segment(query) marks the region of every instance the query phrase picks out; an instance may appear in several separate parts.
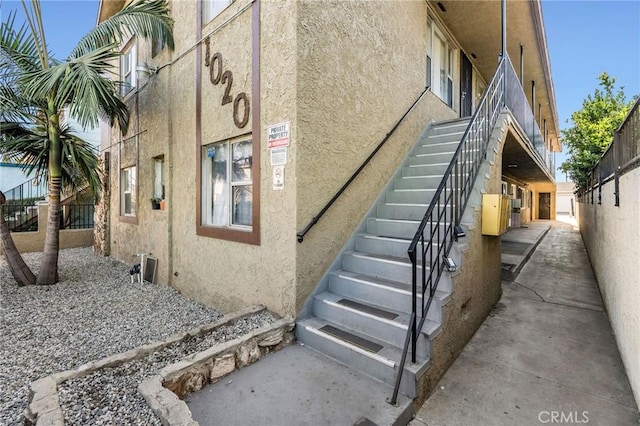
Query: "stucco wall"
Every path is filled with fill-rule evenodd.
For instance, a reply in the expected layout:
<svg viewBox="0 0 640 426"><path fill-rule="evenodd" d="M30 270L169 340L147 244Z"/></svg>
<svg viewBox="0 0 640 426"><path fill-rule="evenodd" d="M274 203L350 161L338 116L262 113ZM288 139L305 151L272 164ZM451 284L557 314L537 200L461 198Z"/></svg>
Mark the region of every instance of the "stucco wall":
<svg viewBox="0 0 640 426"><path fill-rule="evenodd" d="M47 225L48 205L38 205L38 230L31 232L15 232L11 234L14 242L18 251L22 253L31 252L43 252ZM60 230L59 236L60 238L60 249L83 247L91 247L93 244L93 229L66 229ZM3 250L0 245L0 254L3 254Z"/></svg>
<svg viewBox="0 0 640 426"><path fill-rule="evenodd" d="M201 62L196 65L197 19L196 2L172 1L171 6L176 25L174 31L177 49L172 53L166 50L154 58L150 58L149 43L138 43L138 63L145 61L159 69L138 92L139 118L136 118L135 94L129 99L132 115L128 137L139 134L131 139L134 148L112 149L111 250L113 256L132 263L131 255L139 251L152 253L159 259L158 283L171 285L187 296L225 311L231 311L250 304L261 303L281 314L294 314L295 228L295 171L296 111L295 2L260 2L260 75L262 86L260 100L260 135L253 134L254 143L260 144L260 246L196 235L196 197L202 186L196 180L197 163L196 132L196 66L201 72L202 116L202 145L244 134L252 130L252 120L241 129L234 125L231 104L220 105L225 86L211 84L208 68ZM211 35L210 53L221 52L223 59L223 69L233 72L232 97L241 92L252 95L252 45L253 23L251 0L235 2L202 28L202 36ZM291 142L285 174L285 190L273 191L272 174L264 133L266 126L291 120ZM137 224L120 220L119 169L131 154L138 157L138 199ZM166 208L162 210L151 210L150 198L153 194L153 157L164 155ZM115 131L111 141L118 146L119 135ZM251 102L252 111L259 104ZM203 43L202 60L206 56Z"/></svg>
<svg viewBox="0 0 640 426"><path fill-rule="evenodd" d="M298 104L296 169L297 183L297 229L302 229L332 197L390 130L424 88L426 83L426 39L427 5L421 1L389 2L347 1L303 1L298 3ZM454 118L456 114L439 99L429 93L393 137L298 246L296 255L297 309L301 306L380 192L424 127L432 119Z"/></svg>
<svg viewBox="0 0 640 426"><path fill-rule="evenodd" d="M640 253L640 187L640 167L620 177L620 207L615 207L614 182L610 181L602 187L602 204L597 204L597 189L594 199L596 204L578 203L578 219L581 233L603 298L616 340L636 401L640 406L640 311L637 306L640 299L640 269L638 265L638 253Z"/></svg>

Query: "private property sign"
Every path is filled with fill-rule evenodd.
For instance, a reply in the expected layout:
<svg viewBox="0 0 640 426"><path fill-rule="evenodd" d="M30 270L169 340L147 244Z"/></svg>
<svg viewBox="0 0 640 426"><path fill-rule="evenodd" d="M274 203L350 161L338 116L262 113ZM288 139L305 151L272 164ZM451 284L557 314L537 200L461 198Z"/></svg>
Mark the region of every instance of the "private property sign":
<svg viewBox="0 0 640 426"><path fill-rule="evenodd" d="M290 122L285 122L283 123L277 124L267 127L267 136L268 148L270 149L289 146L290 140Z"/></svg>

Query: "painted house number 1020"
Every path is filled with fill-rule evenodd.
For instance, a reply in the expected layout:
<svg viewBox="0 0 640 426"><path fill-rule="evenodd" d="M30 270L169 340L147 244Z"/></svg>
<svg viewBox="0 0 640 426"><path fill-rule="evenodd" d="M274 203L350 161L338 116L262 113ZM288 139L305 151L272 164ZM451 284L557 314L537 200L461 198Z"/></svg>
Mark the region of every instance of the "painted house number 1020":
<svg viewBox="0 0 640 426"><path fill-rule="evenodd" d="M246 92L241 92L233 99L231 92L233 81L233 73L229 70L223 70L223 60L222 55L219 51L210 56L210 40L208 37L205 41L206 51L204 61L204 65L209 68L209 75L211 83L215 85L221 84L226 85L224 93L222 98L221 105L225 105L229 103L233 103L233 116L234 124L239 128L245 127L248 123L250 111L250 105ZM241 103L242 104L242 118L240 116Z"/></svg>

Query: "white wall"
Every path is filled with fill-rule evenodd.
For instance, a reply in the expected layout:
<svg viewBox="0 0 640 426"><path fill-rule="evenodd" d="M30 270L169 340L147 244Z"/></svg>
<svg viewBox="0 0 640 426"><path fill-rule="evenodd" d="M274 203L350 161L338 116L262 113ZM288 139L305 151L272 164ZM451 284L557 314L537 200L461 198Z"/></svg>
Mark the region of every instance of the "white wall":
<svg viewBox="0 0 640 426"><path fill-rule="evenodd" d="M0 191L5 192L23 183L27 180L33 176L26 176L22 171L22 169L13 164L5 163L0 163Z"/></svg>
<svg viewBox="0 0 640 426"><path fill-rule="evenodd" d="M596 276L622 358L637 404L640 405L640 308L640 268L638 264L638 253L640 253L640 180L640 167L620 177L620 207L614 206L614 182L610 181L602 188L602 204L597 204L598 197L597 190L594 196L594 204L579 203L578 212L579 223L584 242Z"/></svg>

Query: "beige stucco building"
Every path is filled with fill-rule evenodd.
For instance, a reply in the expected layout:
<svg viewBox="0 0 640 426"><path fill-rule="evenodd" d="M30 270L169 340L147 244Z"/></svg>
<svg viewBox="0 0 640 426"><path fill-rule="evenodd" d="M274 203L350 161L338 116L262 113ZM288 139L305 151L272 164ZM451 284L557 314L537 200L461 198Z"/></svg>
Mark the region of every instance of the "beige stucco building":
<svg viewBox="0 0 640 426"><path fill-rule="evenodd" d="M405 267L406 248L430 202L419 194L434 193L448 164L436 153L417 154L416 160L406 158L422 149L415 142L431 137L445 121L461 128L453 133L460 141L472 115L471 127L481 128L479 109L493 112L483 134L490 150L481 159L480 178L470 180L471 199L455 224L464 226L468 240L465 246L448 246L445 252L467 266L447 280L457 284L441 320L450 330L433 347L449 354L432 358L432 370L443 372L500 297L500 238L480 235L481 192L506 193L513 201L520 224L536 218L555 218L553 152L561 149L540 1L507 1L507 51L511 61L499 62L502 44L500 2L242 0L224 1L169 1L175 24L175 51L132 36L122 47L120 74L123 96L131 111L131 125L124 136L115 128L102 139L109 178L95 244L104 252L130 263L134 253L151 252L158 260L157 283L174 287L186 296L227 311L258 302L281 314L303 317L313 315L312 297L327 288L327 277L344 263L362 229L379 229L365 232L369 242L387 238L383 226L400 230L403 236L393 239L394 258ZM311 229L307 227L383 140L383 145ZM102 1L98 19L102 21L121 8L125 1ZM404 186L391 195L383 195L398 178ZM424 393L429 385L422 384L407 393ZM152 198L162 199L162 209L152 209ZM420 182L430 182L431 189L413 188ZM398 175L405 165L411 176ZM423 170L437 166L439 175ZM472 155L480 148L468 148L465 155ZM440 142L438 148L458 142Z"/></svg>
<svg viewBox="0 0 640 426"><path fill-rule="evenodd" d="M170 2L175 24L176 50L154 49L151 42L132 37L122 49L131 54L124 97L131 109L131 126L123 138L115 128L103 142L103 151L110 152L110 254L129 262L136 252L152 252L158 259L158 283L171 285L195 299L229 310L250 303L264 303L280 313L295 314L424 127L430 122L461 116L461 57L472 62L471 93L473 107L496 68L500 45L500 5L481 1L474 6L483 17L482 38L473 32L471 9L451 2L443 13L435 3L420 1L389 2L233 1L210 19L200 9L209 2L185 1ZM448 87L432 88L421 105L422 113L406 136L393 138L302 244L296 243L296 234L328 201L407 109L427 83L426 58L435 40L446 48ZM525 41L525 88L535 81L538 123L546 122L547 139L553 150L559 149L552 84L548 75L546 51L540 45L528 2L508 2L508 11L519 18L509 39ZM249 163L242 166L247 181L233 188L238 208L219 220L206 210L207 149L229 143L239 150L232 155L249 155ZM531 209L524 220L540 217L537 192L554 192L553 181L517 174L504 168L505 191L515 196L526 193L524 205ZM284 122L288 131L283 186L276 189L267 129ZM124 2L101 2L100 20L121 8ZM152 73L142 81L134 70L145 63ZM520 58L520 42L508 44L511 58ZM151 210L153 197L164 198L164 210Z"/></svg>

